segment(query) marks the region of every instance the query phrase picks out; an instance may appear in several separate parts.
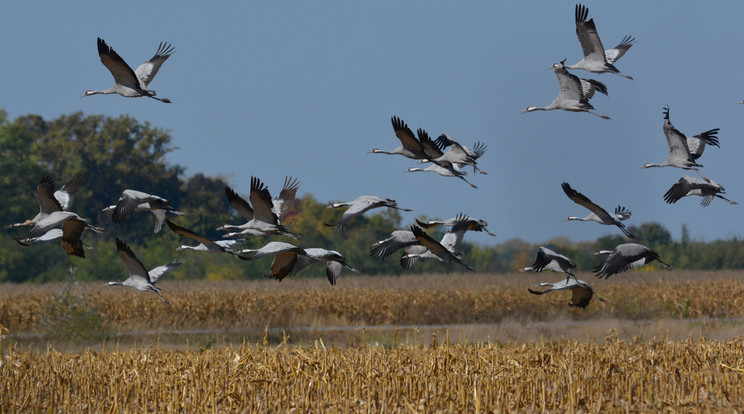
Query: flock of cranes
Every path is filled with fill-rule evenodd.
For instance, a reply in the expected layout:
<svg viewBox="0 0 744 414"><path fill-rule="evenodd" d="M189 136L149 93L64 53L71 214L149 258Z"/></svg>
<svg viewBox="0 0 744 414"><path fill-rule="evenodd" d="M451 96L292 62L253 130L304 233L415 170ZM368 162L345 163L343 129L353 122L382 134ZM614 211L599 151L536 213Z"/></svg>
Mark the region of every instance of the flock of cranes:
<svg viewBox="0 0 744 414"><path fill-rule="evenodd" d="M224 224L216 229L225 232L223 240L211 240L168 219L167 214L178 217L189 213L177 211L165 198L126 188L117 202L102 209L111 213L112 222L121 225L134 212L150 212L154 221L154 233L161 232L164 222L174 234L196 241L198 245L181 245L174 250L226 253L242 260L257 260L269 256L273 257L269 277L279 280L296 273L315 262L325 262L328 281L334 286L343 268L357 272L338 251L323 248L298 246L303 237L284 222L287 205L295 199L299 184L299 179L287 177L277 197L273 198L265 184L258 177L252 177L248 201L226 185L225 195L231 205L246 221L242 224ZM604 50L593 19L588 19L588 8L578 3L575 8L576 32L584 57L574 65L566 65L565 60L551 65L559 84L559 95L545 107L529 106L523 112L559 110L589 113L604 119L611 118L596 113L589 101L597 92L607 95L608 87L600 81L578 77L567 70L579 69L597 74L610 73L632 80L614 65L635 43L635 38L626 35L613 49ZM463 261L460 248L466 231L483 231L492 236L485 221L461 213L450 220L419 222L408 229L395 229L389 237L373 244L369 255L381 261L401 249L400 266L409 270L419 259L433 259L447 263L454 262L472 271L473 267ZM44 175L34 192L39 205L39 213L31 219L7 227L12 228L31 226L25 237L15 239L24 246L58 240L68 255L85 257L82 235L86 229L99 233L104 231L70 210L75 193L86 177L79 173L57 191L49 175ZM473 174L487 175L477 164L486 151L486 143L477 140L471 149L444 133L433 140L423 128L417 128L416 135L400 117L391 116L393 131L401 145L392 150L372 149L369 153L399 155L428 166L407 168L408 172L424 171L460 179L474 189L479 188L466 178L466 168L472 168ZM687 196L696 195L702 197L701 205L708 206L715 197L736 204L723 196L725 188L700 173L698 160L707 146L719 146L717 127L688 138L671 124L668 107L664 107L663 131L669 148L669 155L662 163L646 163L642 168L667 166L696 171L702 178L685 175L664 194L664 200L671 204ZM103 39L97 38L97 49L101 61L114 77L114 83L109 89L84 91L83 97L98 94L118 94L125 97L147 97L169 104L170 99L157 97L155 91L147 89L163 64L175 52L172 45L161 42L154 56L133 70ZM574 277L576 264L569 258L544 246L539 248L533 265L520 270L535 272L547 270L566 274L566 279L553 283L540 283L546 290L528 290L537 295L562 290L572 290L571 306L586 307L595 295L591 285ZM129 272L129 278L121 282L109 282L111 286L124 286L155 293L164 303L168 303L155 285L163 276L184 262L176 260L148 271L126 243L117 238L116 247ZM629 242L618 245L614 250L596 252L608 256L593 270L600 279L644 265L655 260L670 268L652 248ZM570 216L566 220L590 221L618 227L628 239L635 239L623 222L631 217L631 211L620 205L611 214L565 182L560 186L569 199L591 211L586 217ZM333 203L328 208L347 208L337 223L323 223L342 230L367 211L384 207L410 212L386 197L363 195L352 201ZM250 236L282 236L291 238L294 242L272 241L261 247L240 249ZM424 231L437 225L450 227L439 242Z"/></svg>

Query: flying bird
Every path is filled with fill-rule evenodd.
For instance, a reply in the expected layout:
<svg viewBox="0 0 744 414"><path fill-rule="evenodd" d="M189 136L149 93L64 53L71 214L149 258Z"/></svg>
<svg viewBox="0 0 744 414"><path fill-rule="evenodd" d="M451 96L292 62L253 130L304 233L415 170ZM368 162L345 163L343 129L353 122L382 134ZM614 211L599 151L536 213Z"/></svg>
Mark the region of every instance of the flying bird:
<svg viewBox="0 0 744 414"><path fill-rule="evenodd" d="M132 212L137 211L147 211L151 213L154 221L154 233L158 233L161 229L167 212L179 216L186 214L173 209L168 201L162 197L134 190L125 189L116 204L106 207L101 210L105 212L112 211L112 222L119 224L125 221Z"/></svg>
<svg viewBox="0 0 744 414"><path fill-rule="evenodd" d="M175 261L168 264L157 267L148 272L140 260L135 255L129 246L127 246L124 242L117 238L116 243L117 250L119 255L124 262L129 272L130 276L122 282L108 282L107 286L127 286L142 291L150 291L154 293L165 303L169 305L171 303L160 295L161 288L154 286L162 277L183 263Z"/></svg>
<svg viewBox="0 0 744 414"><path fill-rule="evenodd" d="M455 165L460 169L468 165L472 167L474 171L484 175L488 174L477 167L477 160L486 152L486 145L480 141L476 141L473 150L459 143L446 134L441 134L435 141L439 146L440 150L447 148L446 152L431 161L435 163L439 163L445 161ZM425 162L425 159L420 162Z"/></svg>
<svg viewBox="0 0 744 414"><path fill-rule="evenodd" d="M607 88L603 83L592 80L583 80L565 70L565 60L554 64L547 69L553 69L559 84L559 95L548 105L544 107L528 106L522 113L526 112L556 110L557 109L575 112L586 112L604 119L610 119L610 117L593 112L594 107L588 102L591 94L593 97L594 89L607 95Z"/></svg>
<svg viewBox="0 0 744 414"><path fill-rule="evenodd" d="M14 228L33 225L53 212L58 211L69 211L76 193L80 185L85 179L85 174L78 172L64 185L58 190L54 190L54 182L48 174L44 174L41 179L34 192L36 198L39 205L39 212L34 218L26 220L21 223L14 223L5 228Z"/></svg>
<svg viewBox="0 0 744 414"><path fill-rule="evenodd" d="M720 194L725 194L725 189L719 184L711 179L704 176L698 171L702 179L686 175L680 178L678 182L673 185L664 195L664 201L670 204L675 203L683 197L695 195L702 197L700 205L707 207L715 197L722 199L731 204L739 204L735 201L732 201Z"/></svg>
<svg viewBox="0 0 744 414"><path fill-rule="evenodd" d="M61 227L62 231L61 244L68 255L72 255L84 258L83 244L80 238L83 231L89 229L100 234L104 229L89 224L87 220L72 212L60 211L54 211L37 222L26 235L23 239L15 239L19 244L26 245L34 244L41 239L48 239L47 233L56 228Z"/></svg>
<svg viewBox="0 0 744 414"><path fill-rule="evenodd" d="M631 270L649 263L655 259L668 269L672 266L662 261L658 253L652 249L637 243L625 243L619 245L612 251L602 250L594 254L610 254L605 260L594 268L595 276L601 279L610 277L615 274Z"/></svg>
<svg viewBox="0 0 744 414"><path fill-rule="evenodd" d="M219 252L223 252L232 254L244 259L235 252L233 248L243 242L243 240L223 240L213 241L190 230L184 227L179 226L167 219L165 221L169 228L175 233L181 236L189 238L199 242L199 244L195 246L191 246L183 245L177 248L176 251L186 250L186 249L198 251Z"/></svg>
<svg viewBox="0 0 744 414"><path fill-rule="evenodd" d="M635 42L634 38L627 36L614 48L609 50L605 50L600 39L593 19L587 20L588 14L588 8L578 3L575 7L575 14L576 34L581 44L584 56L582 60L571 66L566 67L570 69L582 69L594 73L612 73L632 80L632 77L623 74L612 64L620 59Z"/></svg>
<svg viewBox="0 0 744 414"><path fill-rule="evenodd" d="M496 237L496 235L487 229L488 223L484 220L480 219L476 219L469 217L465 217L466 223L466 230L479 232L483 231L491 236ZM427 229L442 225L447 226L452 226L462 219L460 215L459 216L446 220L428 220L423 222L418 219L415 220L420 227Z"/></svg>
<svg viewBox="0 0 744 414"><path fill-rule="evenodd" d="M84 92L83 97L98 94L118 94L125 97L149 97L165 103L171 103L169 99L156 97L156 91L146 89L159 70L162 65L174 51L173 47L170 44L161 42L154 56L150 59L138 67L134 72L129 65L109 46L99 37L97 40L97 45L99 56L102 62L111 73L116 83L106 90L88 90Z"/></svg>
<svg viewBox="0 0 744 414"><path fill-rule="evenodd" d="M396 116L392 116L391 120L396 137L401 141L401 146L389 151L382 150L377 148L371 150L369 153L387 154L394 155L400 155L412 159L426 159L427 157L419 141L405 122Z"/></svg>
<svg viewBox="0 0 744 414"><path fill-rule="evenodd" d="M429 236L418 226L412 224L411 231L418 241L416 243L427 250L422 249L416 252L407 252L401 259L401 266L408 269L416 259L423 258L435 258L440 261L448 263L453 261L472 271L473 267L463 263L459 254L454 252L455 248L458 248L465 230L460 226L455 225L446 235L451 234L450 238L447 241L443 236L443 243L438 242ZM403 262L407 259L415 259L408 264Z"/></svg>
<svg viewBox="0 0 744 414"><path fill-rule="evenodd" d="M226 230L235 229L236 231L227 233L222 237L232 237L247 234L258 236L280 234L296 239L301 238L301 234L290 232L287 227L281 224L288 203L295 199L296 193L299 186L299 181L291 177L285 177L284 185L278 197L272 200L269 190L257 177L251 177L250 203L241 197L229 186L225 186L225 193L230 203L247 221L241 225L234 225L226 224L217 228L217 230Z"/></svg>
<svg viewBox="0 0 744 414"><path fill-rule="evenodd" d="M266 256L273 255L274 257L271 267L270 274L265 276L281 281L284 278L294 273L297 265L299 256L307 256L305 250L289 243L276 241L272 241L258 249L244 249L239 252L241 255L239 257L245 260L256 260ZM250 256L241 256L243 254L250 254Z"/></svg>
<svg viewBox="0 0 744 414"><path fill-rule="evenodd" d="M576 265L572 260L565 256L557 253L546 247L540 246L535 261L531 266L520 269L520 271L527 272L527 271L536 272L541 272L545 270L561 273L565 273L567 282L570 277L576 278L570 269L575 269Z"/></svg>
<svg viewBox="0 0 744 414"><path fill-rule="evenodd" d="M396 201L391 199L375 196L364 195L358 197L352 201L348 202L342 202L334 203L326 208L333 208L348 207L347 209L342 215L339 221L335 224L323 223L327 226L332 227L343 227L349 223L352 220L362 215L366 212L372 209L384 207L392 208L409 212L413 210L398 207Z"/></svg>
<svg viewBox="0 0 744 414"><path fill-rule="evenodd" d="M589 198L572 188L567 182L563 182L561 186L566 195L574 202L590 210L591 213L585 217L570 216L565 220L594 221L606 225L616 225L628 238L636 238L626 228L622 221L630 217L631 212L620 206L615 209L615 214L611 214L596 204L592 202Z"/></svg>
<svg viewBox="0 0 744 414"><path fill-rule="evenodd" d="M661 164L651 163L646 163L641 168L661 167L670 166L685 169L696 169L703 166L696 162L702 153L706 145L720 146L717 136L718 128L707 131L689 138L688 138L673 126L670 121L669 112L669 107L664 107L664 118L663 131L668 143L669 151L668 157Z"/></svg>
<svg viewBox="0 0 744 414"><path fill-rule="evenodd" d="M599 301L604 301L606 300L595 294L591 286L587 283L581 280L576 279L570 280L568 278L555 283L541 283L537 286L544 287L548 287L548 289L543 291L539 291L528 288L529 292L536 295L542 295L551 292L561 290L570 290L572 294L569 302L569 306L576 306L585 309L591 301L592 297L596 297Z"/></svg>

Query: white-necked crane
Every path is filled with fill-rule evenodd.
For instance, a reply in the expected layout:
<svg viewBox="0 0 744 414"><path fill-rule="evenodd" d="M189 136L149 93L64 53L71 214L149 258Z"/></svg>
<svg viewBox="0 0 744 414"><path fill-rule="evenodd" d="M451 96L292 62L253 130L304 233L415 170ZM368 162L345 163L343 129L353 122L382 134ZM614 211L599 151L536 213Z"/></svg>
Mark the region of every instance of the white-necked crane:
<svg viewBox="0 0 744 414"><path fill-rule="evenodd" d="M605 260L594 268L595 276L601 279L610 277L615 274L631 270L649 263L655 259L668 269L672 266L662 261L658 253L652 249L637 243L625 243L618 245L612 252L602 250L594 254L610 254Z"/></svg>
<svg viewBox="0 0 744 414"><path fill-rule="evenodd" d="M398 207L397 202L394 200L377 196L363 195L349 202L341 202L333 203L326 208L332 208L349 207L344 212L338 222L334 224L324 223L326 226L333 227L344 227L352 220L362 215L366 212L372 209L384 207L397 209L403 211L413 211L409 209Z"/></svg>
<svg viewBox="0 0 744 414"><path fill-rule="evenodd" d="M127 246L124 242L117 238L116 243L117 250L119 255L124 262L130 275L127 279L122 282L108 282L107 286L127 286L142 291L150 291L154 293L166 304L170 304L170 302L160 295L161 288L154 286L162 277L183 263L175 261L168 264L156 267L148 272L140 260L135 255L129 246Z"/></svg>
<svg viewBox="0 0 744 414"><path fill-rule="evenodd" d="M739 204L735 201L732 201L720 194L725 194L725 189L719 184L713 180L703 175L698 171L702 179L686 175L680 178L678 182L673 185L664 195L664 201L670 204L675 203L683 197L695 195L702 197L700 205L707 207L712 201L716 197L721 199L731 204Z"/></svg>
<svg viewBox="0 0 744 414"><path fill-rule="evenodd" d="M576 33L582 47L584 58L575 64L566 67L572 69L582 69L594 73L612 73L630 79L634 78L623 74L612 64L621 58L634 43L636 41L631 36L627 36L614 48L609 50L605 50L599 36L593 19L587 20L588 14L588 8L578 3L575 7L575 17Z"/></svg>
<svg viewBox="0 0 744 414"><path fill-rule="evenodd" d="M566 195L574 202L590 210L591 213L585 217L568 216L566 220L592 221L606 225L616 225L628 238L636 238L626 228L621 221L629 218L632 213L619 205L615 210L615 214L611 214L593 202L586 196L572 188L567 182L563 182L561 186Z"/></svg>
<svg viewBox="0 0 744 414"><path fill-rule="evenodd" d="M135 72L118 54L99 37L97 40L97 46L100 59L104 65L111 73L116 83L106 90L88 90L84 92L83 97L98 94L118 94L125 97L149 97L165 103L171 103L169 99L156 97L156 91L146 89L159 70L162 65L174 51L173 47L170 44L161 42L154 56L151 59L140 65Z"/></svg>
<svg viewBox="0 0 744 414"><path fill-rule="evenodd" d="M669 112L669 107L664 107L664 118L663 131L666 138L669 150L669 156L661 163L646 163L641 168L661 167L670 166L685 169L696 169L703 166L696 162L702 153L706 145L720 146L717 136L718 128L707 131L692 137L687 137L674 127L670 121Z"/></svg>
<svg viewBox="0 0 744 414"><path fill-rule="evenodd" d="M557 109L574 112L586 112L604 119L610 119L610 117L593 112L594 107L589 102L589 98L585 93L585 88L592 89L586 83L592 84L596 90L606 94L607 92L606 86L600 82L592 80L584 80L584 84L581 79L566 70L565 60L554 64L547 69L553 69L558 81L559 87L559 95L548 105L544 107L530 106L521 112L523 113L527 112L556 110ZM590 94L593 95L593 89Z"/></svg>
<svg viewBox="0 0 744 414"><path fill-rule="evenodd" d="M151 213L154 223L154 233L158 233L161 229L167 213L179 216L186 214L172 208L169 201L159 196L150 194L135 190L125 189L116 204L106 207L101 210L105 212L112 211L112 222L119 224L125 221L132 212L137 211L146 211Z"/></svg>
<svg viewBox="0 0 744 414"><path fill-rule="evenodd" d="M591 286L584 281L576 279L570 279L568 278L555 283L539 283L539 287L547 287L548 289L543 291L539 291L528 288L529 292L536 295L540 295L551 292L561 290L570 290L572 294L569 302L569 306L576 306L585 309L591 301L592 297L596 297L599 301L604 301L606 300L595 294Z"/></svg>

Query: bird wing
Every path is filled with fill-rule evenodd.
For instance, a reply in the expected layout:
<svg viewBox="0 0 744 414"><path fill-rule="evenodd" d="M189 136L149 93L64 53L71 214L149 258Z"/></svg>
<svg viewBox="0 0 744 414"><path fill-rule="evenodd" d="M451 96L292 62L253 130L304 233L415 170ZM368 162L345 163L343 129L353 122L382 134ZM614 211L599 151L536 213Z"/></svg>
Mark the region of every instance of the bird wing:
<svg viewBox="0 0 744 414"><path fill-rule="evenodd" d="M36 223L23 239L29 241L27 240L35 239L47 233L50 229L55 228L61 225L66 221L73 218L77 218L84 221L76 213L60 211L55 211Z"/></svg>
<svg viewBox="0 0 744 414"><path fill-rule="evenodd" d="M175 268L184 263L180 261L173 261L171 263L159 266L150 270L148 273L149 279L151 284L155 284L165 275L169 273L175 269Z"/></svg>
<svg viewBox="0 0 744 414"><path fill-rule="evenodd" d="M81 240L81 235L87 226L87 222L83 219L78 217L74 217L62 223L62 230L63 232L61 240L61 244L68 255L72 255L84 258L85 257L83 248L83 244Z"/></svg>
<svg viewBox="0 0 744 414"><path fill-rule="evenodd" d="M665 193L663 197L665 202L671 204L675 203L687 195L693 189L693 185L698 182L702 183L702 181L694 177L688 176L683 176Z"/></svg>
<svg viewBox="0 0 744 414"><path fill-rule="evenodd" d="M116 241L117 250L121 258L124 262L128 269L130 275L134 276L138 276L143 278L149 281L148 273L141 261L137 259L137 258L129 246L127 246L124 242L117 238Z"/></svg>
<svg viewBox="0 0 744 414"><path fill-rule="evenodd" d="M605 210L601 207L594 203L587 197L581 193L572 188L567 182L563 182L562 187L567 196L573 201L578 204L583 206L588 209L595 214L604 221L607 220L610 222L617 221Z"/></svg>
<svg viewBox="0 0 744 414"><path fill-rule="evenodd" d="M689 160L691 161L690 151L687 142L686 136L676 129L672 124L669 118L669 107L664 108L665 120L663 127L663 131L667 140L669 151L669 157L674 159Z"/></svg>
<svg viewBox="0 0 744 414"><path fill-rule="evenodd" d="M355 218L374 208L383 206L385 201L383 198L375 196L361 196L351 202L351 204L343 214L339 222L342 227L350 221Z"/></svg>
<svg viewBox="0 0 744 414"><path fill-rule="evenodd" d="M273 261L271 267L270 277L281 281L282 279L295 273L295 267L298 260L298 252L294 251L284 251L276 254Z"/></svg>
<svg viewBox="0 0 744 414"><path fill-rule="evenodd" d="M168 43L159 42L160 43L155 55L150 59L142 64L136 69L135 74L141 84L142 89L146 88L158 72L161 66L170 56L174 51L174 47Z"/></svg>
<svg viewBox="0 0 744 414"><path fill-rule="evenodd" d="M227 198L230 203L238 212L242 216L249 221L254 218L254 213L253 209L249 203L244 199L237 194L233 189L226 185L225 188L225 193Z"/></svg>
<svg viewBox="0 0 744 414"><path fill-rule="evenodd" d="M592 98L595 92L596 91L608 96L607 89L606 85L604 83L597 81L593 79L588 79L580 78L580 82L582 89L582 95L588 99Z"/></svg>
<svg viewBox="0 0 744 414"><path fill-rule="evenodd" d="M249 198L250 202L253 207L254 219L263 222L278 225L278 217L273 211L273 203L271 195L267 187L256 177L251 177L251 190Z"/></svg>
<svg viewBox="0 0 744 414"><path fill-rule="evenodd" d="M406 247L400 261L400 265L402 269L406 270L410 269L413 264L419 260L421 254L422 255L428 251L428 249L421 245L411 245Z"/></svg>
<svg viewBox="0 0 744 414"><path fill-rule="evenodd" d="M99 56L103 64L110 71L114 78L116 83L135 90L142 90L138 77L128 64L110 47L106 44L104 40L99 37L97 43Z"/></svg>
<svg viewBox="0 0 744 414"><path fill-rule="evenodd" d="M401 230L393 231L390 237L384 240L379 241L374 244L374 248L370 251L370 255L377 260L381 260L398 250L402 248L416 244L417 240L411 231Z"/></svg>
<svg viewBox="0 0 744 414"><path fill-rule="evenodd" d="M608 64L614 64L618 60L626 53L631 46L635 44L635 38L629 35L626 35L619 44L612 49L605 50L605 58Z"/></svg>
<svg viewBox="0 0 744 414"><path fill-rule="evenodd" d="M291 177L285 177L284 185L278 196L273 200L274 208L274 213L281 218L286 208L285 204L295 199L297 191L299 187L299 180L295 178Z"/></svg>
<svg viewBox="0 0 744 414"><path fill-rule="evenodd" d="M575 8L575 15L576 33L579 41L580 41L585 59L602 61L606 61L605 55L605 51L600 39L593 19L585 20L588 16L588 8L578 3Z"/></svg>
<svg viewBox="0 0 744 414"><path fill-rule="evenodd" d="M697 135L687 138L688 149L692 160L697 160L702 154L705 148L706 144L720 147L717 135L720 128L714 128L716 129L709 130Z"/></svg>
<svg viewBox="0 0 744 414"><path fill-rule="evenodd" d="M336 285L337 279L341 272L343 267L343 265L339 262L331 260L326 262L326 275L331 285Z"/></svg>
<svg viewBox="0 0 744 414"><path fill-rule="evenodd" d="M559 97L565 100L576 101L586 104L587 108L591 109L591 106L586 99L583 93L583 90L580 79L576 76L563 69L555 72L559 85Z"/></svg>
<svg viewBox="0 0 744 414"><path fill-rule="evenodd" d="M443 156L443 146L430 138L427 132L420 128L417 129L417 133L421 147L422 147L425 154L426 154L430 161L439 158Z"/></svg>
<svg viewBox="0 0 744 414"><path fill-rule="evenodd" d="M166 223L173 232L181 236L187 237L199 242L207 246L215 246L223 250L224 248L215 242L200 235L186 228L177 225L165 218Z"/></svg>
<svg viewBox="0 0 744 414"><path fill-rule="evenodd" d="M625 272L644 265L648 262L646 255L649 249L637 244L631 245L622 245L617 248L599 265L594 270L598 278L607 278L614 274ZM628 248L621 248L625 246Z"/></svg>
<svg viewBox="0 0 744 414"><path fill-rule="evenodd" d="M404 149L415 153L418 152L423 152L423 148L422 148L420 143L406 123L396 116L392 116L392 124L396 135L401 142Z"/></svg>
<svg viewBox="0 0 744 414"><path fill-rule="evenodd" d="M546 266L552 261L555 256L555 252L551 250L544 247L539 247L537 255L535 261L532 266L534 272L540 272L545 269Z"/></svg>
<svg viewBox="0 0 744 414"><path fill-rule="evenodd" d="M70 209L72 202L77 191L81 183L85 181L86 178L85 175L78 171L69 182L62 186L60 190L54 192L54 196L61 206L62 210L67 211Z"/></svg>
<svg viewBox="0 0 744 414"><path fill-rule="evenodd" d="M63 211L59 201L54 196L54 183L50 177L46 174L44 174L40 182L37 186L34 192L39 205L40 212L47 215L57 211Z"/></svg>
<svg viewBox="0 0 744 414"><path fill-rule="evenodd" d="M472 271L473 268L463 263L456 255L441 244L426 234L420 227L414 225L410 227L412 232L417 239L420 245L428 249L430 252L446 262L453 260Z"/></svg>
<svg viewBox="0 0 744 414"><path fill-rule="evenodd" d="M577 284L570 288L572 294L571 299L569 303L571 306L575 306L579 307L583 309L589 304L593 296L593 290L587 285Z"/></svg>

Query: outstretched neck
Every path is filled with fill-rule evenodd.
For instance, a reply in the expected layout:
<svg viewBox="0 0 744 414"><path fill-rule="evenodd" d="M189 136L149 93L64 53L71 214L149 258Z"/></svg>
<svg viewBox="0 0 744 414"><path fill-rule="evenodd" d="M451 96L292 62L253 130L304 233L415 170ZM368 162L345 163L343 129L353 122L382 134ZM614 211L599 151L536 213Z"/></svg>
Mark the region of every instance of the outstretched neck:
<svg viewBox="0 0 744 414"><path fill-rule="evenodd" d="M663 167L663 165L654 163L646 163L640 168L646 168L659 167Z"/></svg>

